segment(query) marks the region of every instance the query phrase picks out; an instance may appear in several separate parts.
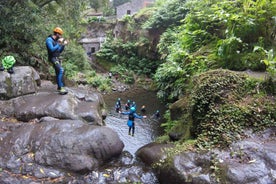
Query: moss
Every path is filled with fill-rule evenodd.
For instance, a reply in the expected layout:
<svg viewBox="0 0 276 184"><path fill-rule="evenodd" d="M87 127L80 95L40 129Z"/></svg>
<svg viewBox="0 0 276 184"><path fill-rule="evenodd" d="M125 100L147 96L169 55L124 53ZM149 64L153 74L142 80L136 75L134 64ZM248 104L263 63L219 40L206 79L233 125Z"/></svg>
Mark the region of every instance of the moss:
<svg viewBox="0 0 276 184"><path fill-rule="evenodd" d="M175 132L182 135L181 136L180 141L183 142L184 142L189 139L194 138L195 138L194 129L195 128L193 122L193 120L190 114L190 113L187 112L182 115L184 116L182 116L171 130L171 132Z"/></svg>
<svg viewBox="0 0 276 184"><path fill-rule="evenodd" d="M238 100L243 93L245 92L243 87L245 79L246 79L244 75L233 72L226 70L214 70L202 74L194 78L193 82L195 85L191 92L192 104L192 108L191 106L192 112L191 112L195 123L198 123L205 118L205 115L214 108L218 106L226 103L230 100L231 101Z"/></svg>
<svg viewBox="0 0 276 184"><path fill-rule="evenodd" d="M259 93L259 95L253 96L258 90L255 89L260 85L254 80L250 80L243 75L225 70L214 70L198 76L195 80L197 85L195 87L192 92L192 115L194 124L196 128L195 134L198 136L198 145L205 147L210 147L215 146L222 147L226 147L233 142L243 137L243 129L251 128L252 129L258 131L264 128L275 125L275 117L273 113L276 110L273 104L274 104L275 98L268 99L268 96L263 93Z"/></svg>
<svg viewBox="0 0 276 184"><path fill-rule="evenodd" d="M170 106L171 114L171 118L175 121L168 132L180 132L182 137L180 142L185 143L186 140L192 137L196 138L198 147L204 148L221 147L226 147L234 141L238 140L244 137L243 129L251 129L255 131L259 131L265 128L276 125L276 114L275 97L267 95L266 89L262 87L261 82L255 79L251 79L240 73L234 72L227 70L213 70L197 76L190 82L194 85L187 94L190 94Z"/></svg>

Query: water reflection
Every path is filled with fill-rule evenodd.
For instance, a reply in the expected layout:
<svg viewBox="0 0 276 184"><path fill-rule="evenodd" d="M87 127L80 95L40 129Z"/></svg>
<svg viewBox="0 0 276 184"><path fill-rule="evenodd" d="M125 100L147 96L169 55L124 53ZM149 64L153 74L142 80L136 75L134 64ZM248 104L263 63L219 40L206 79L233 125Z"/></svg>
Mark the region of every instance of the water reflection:
<svg viewBox="0 0 276 184"><path fill-rule="evenodd" d="M121 93L115 93L104 96L105 102L109 111L109 113L105 121L106 125L111 128L117 132L120 138L125 144L124 150L130 152L133 156L137 150L141 147L153 141L159 136L163 133L160 126L162 119L156 119L153 115L158 109L161 113L161 116L165 112L165 108L163 104L156 98L156 93L142 89L137 88L132 90ZM140 109L144 104L146 107L146 111L143 115L148 117L144 119L135 119L135 137L128 135L128 128L127 124L128 116L119 114L115 112L114 107L115 103L118 98L120 98L122 102L122 108L128 99L129 100L135 101L137 105L137 113L141 115Z"/></svg>
<svg viewBox="0 0 276 184"><path fill-rule="evenodd" d="M154 141L157 137L159 135L154 131L159 127L159 123L158 121L154 121L150 118L140 119L135 119L135 136L128 135L128 128L127 123L128 117L127 115L123 115L112 113L110 113L107 117L105 121L107 126L111 128L117 132L120 138L124 143L125 145L124 150L130 152L133 156L137 150L141 147L149 143Z"/></svg>

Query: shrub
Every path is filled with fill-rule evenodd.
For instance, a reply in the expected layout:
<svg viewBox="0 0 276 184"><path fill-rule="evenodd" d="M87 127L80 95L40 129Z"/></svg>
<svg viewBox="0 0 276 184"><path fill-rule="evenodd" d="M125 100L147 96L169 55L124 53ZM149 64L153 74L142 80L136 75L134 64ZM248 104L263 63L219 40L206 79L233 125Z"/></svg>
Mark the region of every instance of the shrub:
<svg viewBox="0 0 276 184"><path fill-rule="evenodd" d="M239 139L244 135L243 130L250 128L254 130L261 130L267 127L274 126L276 125L276 120L275 113L276 108L274 104L276 100L272 97L269 97L264 94L256 92L256 88L259 86L257 81L247 78L243 75L225 70L213 70L200 75L193 81L195 86L191 93L192 104L191 105L191 112L195 129L195 136L197 134L198 146L209 147L215 146L224 147Z"/></svg>

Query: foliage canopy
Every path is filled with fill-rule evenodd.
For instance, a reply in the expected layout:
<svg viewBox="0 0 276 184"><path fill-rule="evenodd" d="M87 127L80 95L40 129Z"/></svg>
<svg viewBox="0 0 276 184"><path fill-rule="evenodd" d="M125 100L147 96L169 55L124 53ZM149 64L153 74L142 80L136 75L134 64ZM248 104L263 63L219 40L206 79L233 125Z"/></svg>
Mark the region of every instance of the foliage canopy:
<svg viewBox="0 0 276 184"><path fill-rule="evenodd" d="M79 73L80 72L86 73L89 81L92 76L93 71L88 61L88 58L83 48L79 45L78 40L86 28L81 25L82 13L89 4L88 0L84 1L64 0L31 0L25 1L11 0L7 1L5 0L0 2L0 10L1 14L0 21L0 56L11 55L16 56L17 64L22 65L30 65L41 71L54 75L51 64L47 61L47 53L45 43L46 37L51 34L52 34L54 27L59 26L64 30L64 37L70 41L62 55L63 59L63 66L66 70L65 75L70 79L78 79Z"/></svg>
<svg viewBox="0 0 276 184"><path fill-rule="evenodd" d="M176 99L185 93L186 83L179 84L179 82L171 83L167 83L169 77L174 78L174 75L171 76L165 71L170 62L178 65L174 68L180 69L184 75L178 77L183 81L187 81L194 75L213 68L222 68L234 70L244 70L248 69L258 71L264 71L269 64L270 69L276 66L273 61L275 61L275 40L276 24L275 20L276 8L276 1L262 0L255 1L249 0L240 0L236 1L226 0L220 1L216 0L210 1L199 0L195 1L178 1L177 7L185 7L186 15L180 22L180 25L171 27L162 34L158 45L159 51L165 63L158 68L155 78L159 88L159 96L163 99L169 101L173 98ZM151 18L151 28L157 28L163 23L167 23L165 21L155 24L161 20L158 17L161 11L157 11ZM167 8L168 14L173 13L171 9ZM160 6L160 10L165 9ZM257 45L259 49L254 49ZM170 3L177 3L175 1Z"/></svg>

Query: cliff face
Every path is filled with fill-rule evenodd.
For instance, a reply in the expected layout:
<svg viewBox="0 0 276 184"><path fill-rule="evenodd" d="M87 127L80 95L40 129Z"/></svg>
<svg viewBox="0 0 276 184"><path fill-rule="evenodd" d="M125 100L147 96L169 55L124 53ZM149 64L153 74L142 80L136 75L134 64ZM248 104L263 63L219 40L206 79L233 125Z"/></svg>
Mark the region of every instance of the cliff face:
<svg viewBox="0 0 276 184"><path fill-rule="evenodd" d="M101 48L101 44L105 42L110 35L112 41L114 39L119 39L126 43L127 42L132 42L136 43L137 47L137 52L138 56L142 56L151 59L158 59L159 56L157 50L157 45L159 42L160 36L163 31L155 29L149 30L142 29L142 24L147 20L147 16L142 16L138 17L132 17L129 19L125 19L117 20L113 23L101 22L93 22L87 27L87 31L83 37L80 41L87 52L88 53L92 53L97 51Z"/></svg>

